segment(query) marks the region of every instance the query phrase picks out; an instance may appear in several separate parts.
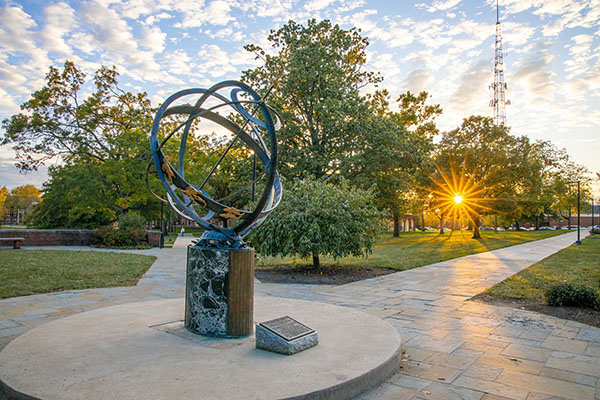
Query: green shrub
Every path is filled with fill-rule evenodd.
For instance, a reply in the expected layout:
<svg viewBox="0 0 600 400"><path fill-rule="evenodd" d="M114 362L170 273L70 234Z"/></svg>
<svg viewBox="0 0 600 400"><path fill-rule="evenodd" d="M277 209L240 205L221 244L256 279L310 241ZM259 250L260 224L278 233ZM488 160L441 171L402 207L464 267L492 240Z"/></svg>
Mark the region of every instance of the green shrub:
<svg viewBox="0 0 600 400"><path fill-rule="evenodd" d="M304 258L312 255L313 265L316 269L320 266L319 255L328 255L336 259L347 256L366 256L371 253L379 230L379 213L372 203L374 198L373 192L350 187L346 181L342 181L336 185L328 182L307 178L295 181L286 187L286 192L280 205L259 229L252 233L251 239L261 254L271 256L297 256Z"/></svg>
<svg viewBox="0 0 600 400"><path fill-rule="evenodd" d="M575 285L567 283L562 283L552 287L546 291L545 296L548 305L555 306L570 306L590 308L598 309L599 301L598 296L593 289L583 286Z"/></svg>
<svg viewBox="0 0 600 400"><path fill-rule="evenodd" d="M116 229L111 226L105 226L99 228L95 231L94 238L94 242L98 245L104 247L111 247L115 246L115 237Z"/></svg>
<svg viewBox="0 0 600 400"><path fill-rule="evenodd" d="M144 241L145 241L146 235L145 221L143 217L138 214L134 213L128 213L120 216L119 219L119 224L120 240L126 242L130 242L126 244L137 245Z"/></svg>
<svg viewBox="0 0 600 400"><path fill-rule="evenodd" d="M600 229L595 228L591 230L591 233L594 234L600 234Z"/></svg>
<svg viewBox="0 0 600 400"><path fill-rule="evenodd" d="M143 217L134 213L120 215L117 227L109 226L102 227L96 230L95 235L95 243L102 247L132 247L139 246L145 242L146 234L145 222Z"/></svg>

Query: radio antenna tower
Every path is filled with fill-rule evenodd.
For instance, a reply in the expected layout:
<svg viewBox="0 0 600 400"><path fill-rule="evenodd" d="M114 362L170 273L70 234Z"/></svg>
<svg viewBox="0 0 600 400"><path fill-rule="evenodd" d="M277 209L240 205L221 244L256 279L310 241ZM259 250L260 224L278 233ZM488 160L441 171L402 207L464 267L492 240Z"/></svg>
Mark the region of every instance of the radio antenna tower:
<svg viewBox="0 0 600 400"><path fill-rule="evenodd" d="M497 126L506 124L506 113L505 106L510 104L510 101L505 99L505 93L508 85L504 82L504 65L503 61L504 55L502 48L502 35L499 14L499 9L498 0L497 1L497 16L495 40L494 73L494 82L489 86L493 91L493 98L490 102L490 106L494 108L494 122Z"/></svg>

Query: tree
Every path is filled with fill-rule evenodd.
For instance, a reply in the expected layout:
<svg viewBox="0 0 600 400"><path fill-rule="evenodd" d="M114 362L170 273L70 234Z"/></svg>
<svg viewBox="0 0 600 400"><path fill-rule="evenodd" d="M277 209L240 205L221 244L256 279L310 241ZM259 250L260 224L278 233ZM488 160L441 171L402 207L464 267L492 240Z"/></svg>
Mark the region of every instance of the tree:
<svg viewBox="0 0 600 400"><path fill-rule="evenodd" d="M513 213L518 205L530 200L532 190L537 184L539 170L532 167L533 149L527 137L514 137L509 134L509 128L503 125L499 126L493 124L492 117L472 116L465 119L460 127L452 131L444 133L438 147L435 162L437 170L437 178L433 178L434 184L433 190L438 194L438 200L447 211L453 209L466 213L473 223L474 231L473 238L479 238L480 217L485 214L498 213ZM453 198L459 194L464 200L461 205L455 203Z"/></svg>
<svg viewBox="0 0 600 400"><path fill-rule="evenodd" d="M414 130L419 136L424 137L432 138L440 132L435 123L435 118L443 113L439 104L427 104L427 100L431 97L427 91L421 91L416 97L409 90L398 97L397 101L400 111L396 114L400 123L409 130Z"/></svg>
<svg viewBox="0 0 600 400"><path fill-rule="evenodd" d="M347 182L343 181L336 185L310 178L294 182L287 190L280 205L260 228L253 232L251 239L261 254L275 256L298 256L303 258L312 256L314 269L320 266L319 255L329 255L336 259L349 255L366 256L371 253L379 228L379 213L372 204L373 194L367 191L350 188Z"/></svg>
<svg viewBox="0 0 600 400"><path fill-rule="evenodd" d="M522 203L517 215L522 219L534 222L539 229L540 217L546 216L567 218L568 210L573 209L577 203L577 192L574 187L576 182L580 182L582 199L587 198L590 193L588 171L585 167L577 164L571 160L565 149L560 149L548 141L538 140L532 144L533 149L531 161L538 178L535 185L531 185L530 190L529 201Z"/></svg>
<svg viewBox="0 0 600 400"><path fill-rule="evenodd" d="M158 213L158 204L145 189L144 176L147 163L150 157L147 137L153 118L153 113L145 92L136 94L122 90L118 85L118 74L115 68L102 67L94 74L91 94L84 96L86 82L84 74L72 62L66 61L62 70L52 67L46 77L46 86L32 94L31 98L20 107L26 112L14 115L2 123L5 133L1 143L12 147L17 156L17 167L22 171L34 170L49 160L58 158L62 162L60 166L50 167L51 181L44 185L44 201L34 215L34 225L48 227L93 227L116 219L119 215L132 209L138 211L150 220Z"/></svg>
<svg viewBox="0 0 600 400"><path fill-rule="evenodd" d="M31 98L20 107L27 113L19 113L2 122L5 133L1 145L10 145L15 152L18 162L17 167L24 171L35 170L49 160L58 157L68 163L92 160L103 162L110 160L118 161L131 156L130 147L125 145L129 141L147 133L152 121L152 111L146 93L135 94L123 91L118 85L118 74L115 68L100 67L93 78L95 91L85 98L81 98L82 89L85 83L85 74L70 61L66 61L62 71L52 66L46 77L46 86L32 94Z"/></svg>
<svg viewBox="0 0 600 400"><path fill-rule="evenodd" d="M35 205L39 203L41 193L39 189L32 185L24 185L12 189L8 194L4 203L6 209L17 213L18 224L19 223L23 222L31 213Z"/></svg>
<svg viewBox="0 0 600 400"><path fill-rule="evenodd" d="M399 96L396 100L400 111L390 114L391 119L398 125L402 126L413 135L413 140L407 151L407 160L413 167L405 177L403 190L397 190L395 194L396 198L395 206L389 208L392 213L394 224L393 237L399 237L399 219L401 214L418 210L423 212L426 202L430 201L427 197L431 192L426 189L427 183L427 177L431 172L429 163L433 147L433 139L439 132L434 119L443 112L439 104L426 104L430 96L427 91L421 91L416 97L409 90ZM440 219L440 226L443 220L443 215ZM388 203L392 205L392 197ZM443 233L442 226L439 231Z"/></svg>
<svg viewBox="0 0 600 400"><path fill-rule="evenodd" d="M348 154L342 161L340 165L340 175L346 178L354 185L364 189L375 188L375 203L380 210L389 212L394 221L394 234L398 237L399 229L399 219L401 214L413 208L416 177L428 159L430 152L433 147L430 138L407 130L401 122L398 114L390 112L385 106L384 112L380 112L380 108L371 105L370 109L362 115L362 133L349 148Z"/></svg>
<svg viewBox="0 0 600 400"><path fill-rule="evenodd" d="M2 215L4 211L4 206L6 199L8 195L8 190L5 185L0 188L0 215Z"/></svg>
<svg viewBox="0 0 600 400"><path fill-rule="evenodd" d="M358 29L344 30L326 20L319 22L312 19L304 26L291 20L277 31L272 31L268 38L274 48L279 52L275 55L271 55L257 45L249 45L244 47L264 61L264 65L243 72L243 80L263 93L269 92L268 103L278 111L285 122L285 130L281 132L280 157L283 161L279 168L283 176L292 179L312 176L318 179L338 173L342 163L349 153L349 148L363 133L362 115L368 108L365 98L360 95L359 90L366 85L382 80L377 74L365 71L367 39L361 36Z"/></svg>

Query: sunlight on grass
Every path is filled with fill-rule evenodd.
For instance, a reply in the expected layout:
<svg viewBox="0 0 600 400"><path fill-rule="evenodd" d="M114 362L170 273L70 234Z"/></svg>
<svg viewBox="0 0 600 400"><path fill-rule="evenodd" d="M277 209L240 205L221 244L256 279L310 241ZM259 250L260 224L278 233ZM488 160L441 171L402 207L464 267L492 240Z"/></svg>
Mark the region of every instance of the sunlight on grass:
<svg viewBox="0 0 600 400"><path fill-rule="evenodd" d="M581 246L573 245L556 253L520 272L508 278L484 292L485 296L507 299L522 299L540 302L544 301L544 292L552 286L559 283L568 283L586 286L596 290L600 287L600 236L594 235L583 240Z"/></svg>
<svg viewBox="0 0 600 400"><path fill-rule="evenodd" d="M561 234L566 231L506 231L497 233L484 231L480 240L473 240L471 231L454 231L441 235L437 232L410 232L401 234L399 238L394 238L389 234L382 235L368 258L352 257L346 257L336 261L329 257L321 257L321 264L330 264L349 265L359 267L382 267L401 271L459 257L523 243L534 240L542 239ZM286 264L311 264L308 259L281 258L275 257L261 257L257 267L266 269L270 266Z"/></svg>

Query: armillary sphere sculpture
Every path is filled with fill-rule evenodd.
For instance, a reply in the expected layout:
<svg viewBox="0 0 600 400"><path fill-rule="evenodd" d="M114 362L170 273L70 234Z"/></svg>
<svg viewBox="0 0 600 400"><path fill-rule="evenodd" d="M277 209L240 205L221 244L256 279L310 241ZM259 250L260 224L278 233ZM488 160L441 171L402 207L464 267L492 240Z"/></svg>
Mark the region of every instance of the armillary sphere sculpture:
<svg viewBox="0 0 600 400"><path fill-rule="evenodd" d="M169 203L176 212L183 217L194 221L206 230L199 243L204 246L239 248L244 247L243 239L254 229L259 226L278 204L282 196L282 187L277 169L277 143L276 130L279 125L279 117L264 101L262 97L246 84L236 81L225 81L215 85L208 89L195 88L180 91L170 96L157 111L152 128L150 140L153 161L159 178L166 189L167 199L157 198ZM205 191L204 187L237 140L241 140L246 146L254 152L256 159L264 166L265 172L260 178L253 177L251 184L254 185L258 179L264 179L264 189L253 210L241 210L224 203L236 193L217 199ZM202 120L210 121L233 133L233 138L209 173L199 185L186 180L184 170L187 139L194 122L202 122ZM175 167L163 152L163 147L177 132L181 133L177 164ZM185 120L179 124L160 141L158 135L163 119L170 116L182 116ZM238 221L233 227L220 226L210 221L217 217ZM228 113L238 116L234 118L223 117ZM193 104L189 99L197 99ZM264 141L268 138L268 146ZM189 103L182 104L182 100Z"/></svg>

